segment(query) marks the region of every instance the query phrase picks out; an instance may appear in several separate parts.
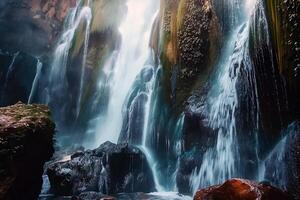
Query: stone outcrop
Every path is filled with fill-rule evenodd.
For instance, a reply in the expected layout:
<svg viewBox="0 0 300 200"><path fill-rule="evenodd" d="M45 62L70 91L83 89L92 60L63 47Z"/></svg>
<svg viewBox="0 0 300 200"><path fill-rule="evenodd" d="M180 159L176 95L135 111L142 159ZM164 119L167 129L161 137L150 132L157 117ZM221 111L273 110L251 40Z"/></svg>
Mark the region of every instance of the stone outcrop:
<svg viewBox="0 0 300 200"><path fill-rule="evenodd" d="M36 199L41 190L42 182L43 166L46 161L49 160L53 153L53 136L55 127L50 118L49 110L46 106L38 105L27 105L20 103L12 106L0 108L0 199L7 200L13 199L24 200L31 200Z"/></svg>
<svg viewBox="0 0 300 200"><path fill-rule="evenodd" d="M238 179L232 179L225 182L224 184L210 187L199 191L195 194L194 200L288 200L288 196L282 191L276 188L266 184L259 184L248 180Z"/></svg>
<svg viewBox="0 0 300 200"><path fill-rule="evenodd" d="M152 46L160 57L163 69L163 78L162 83L164 91L165 100L173 109L176 113L181 113L187 100L195 88L201 90L205 84L218 56L218 52L222 36L219 22L213 4L211 0L205 0L201 1L191 0L186 1L184 0L175 1L171 0L162 0L159 17L154 25L151 42Z"/></svg>
<svg viewBox="0 0 300 200"><path fill-rule="evenodd" d="M265 0L265 5L267 17L270 27L270 31L272 38L272 43L274 51L276 57L277 67L283 77L284 77L286 86L287 94L289 100L290 112L299 119L300 107L299 105L300 97L300 39L299 35L300 29L300 14L300 0L279 1L281 0Z"/></svg>
<svg viewBox="0 0 300 200"><path fill-rule="evenodd" d="M74 153L68 161L52 163L47 169L47 174L49 178L51 186L51 190L57 195L78 195L84 192L93 192L105 194L110 194L138 192L151 192L155 191L154 182L151 170L148 164L145 156L139 149L127 144L118 144L118 145L108 142L106 142L98 148L94 150L81 151Z"/></svg>
<svg viewBox="0 0 300 200"><path fill-rule="evenodd" d="M0 32L1 36L0 41L0 45L1 49L5 49L11 52L22 51L34 56L42 56L50 52L55 44L57 39L60 34L64 20L68 12L68 10L76 5L76 0L51 0L47 1L41 0L3 0L0 5Z"/></svg>

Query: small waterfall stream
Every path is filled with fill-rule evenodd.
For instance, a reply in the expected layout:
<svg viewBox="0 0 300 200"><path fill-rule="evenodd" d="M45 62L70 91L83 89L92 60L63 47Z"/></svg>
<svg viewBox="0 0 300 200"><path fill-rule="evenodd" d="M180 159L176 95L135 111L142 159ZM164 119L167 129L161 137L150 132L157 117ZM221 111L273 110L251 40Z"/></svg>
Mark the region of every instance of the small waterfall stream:
<svg viewBox="0 0 300 200"><path fill-rule="evenodd" d="M32 85L31 91L29 96L27 104L28 102L28 104L32 103L32 101L33 99L38 86L38 82L40 78L41 73L43 65L43 63L38 59L37 58L36 74L34 79Z"/></svg>

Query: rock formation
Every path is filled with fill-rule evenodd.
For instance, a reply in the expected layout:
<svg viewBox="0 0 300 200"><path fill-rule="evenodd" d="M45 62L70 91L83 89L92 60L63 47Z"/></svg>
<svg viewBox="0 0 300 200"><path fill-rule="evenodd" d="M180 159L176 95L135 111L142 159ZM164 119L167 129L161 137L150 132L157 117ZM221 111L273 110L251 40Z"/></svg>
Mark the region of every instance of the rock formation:
<svg viewBox="0 0 300 200"><path fill-rule="evenodd" d="M54 46L62 28L64 21L69 9L76 5L76 0L52 0L48 1L40 0L3 0L0 5L0 33L2 37L0 39L0 45L1 49L5 49L12 52L22 51L34 56L42 56L50 52Z"/></svg>
<svg viewBox="0 0 300 200"><path fill-rule="evenodd" d="M138 192L151 192L155 191L154 182L151 170L148 164L145 156L138 148L125 144L120 144L116 145L107 141L97 149L77 152L72 155L70 160L62 162L57 162L50 164L47 170L51 186L51 188L56 195L79 195L80 193L92 191L104 194L110 194Z"/></svg>
<svg viewBox="0 0 300 200"><path fill-rule="evenodd" d="M161 60L163 69L162 85L163 85L165 100L172 108L177 113L181 113L187 100L195 87L199 90L203 88L214 65L217 57L222 35L219 22L212 1L208 0L198 1L194 0L182 1L162 0L159 17L154 25L151 43Z"/></svg>
<svg viewBox="0 0 300 200"><path fill-rule="evenodd" d="M46 106L38 105L27 105L20 103L12 106L0 108L0 199L15 200L32 200L37 198L42 186L42 181L43 167L44 163L50 159L54 151L53 146L54 125L50 118L49 110Z"/></svg>
<svg viewBox="0 0 300 200"><path fill-rule="evenodd" d="M224 184L210 187L199 191L195 194L194 200L288 200L288 196L280 190L276 188L266 184L258 184L254 182L246 180L238 179L232 179L225 182Z"/></svg>

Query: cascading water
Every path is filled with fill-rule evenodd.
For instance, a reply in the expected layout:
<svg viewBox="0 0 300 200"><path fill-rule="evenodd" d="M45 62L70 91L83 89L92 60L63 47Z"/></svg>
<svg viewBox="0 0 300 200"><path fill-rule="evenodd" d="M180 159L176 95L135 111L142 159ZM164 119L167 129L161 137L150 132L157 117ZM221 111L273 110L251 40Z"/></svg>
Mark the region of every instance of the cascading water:
<svg viewBox="0 0 300 200"><path fill-rule="evenodd" d="M70 49L72 45L73 40L75 36L75 33L81 23L85 20L85 26L86 28L85 33L84 52L82 64L82 71L80 83L80 94L81 94L83 82L85 63L87 51L90 26L92 15L90 6L81 6L82 2L81 0L77 0L76 7L71 10L66 20L65 26L65 30L62 35L59 41L56 49L53 56L54 59L51 65L50 72L48 76L48 84L43 93L42 98L42 102L49 104L52 108L56 116L61 116L63 110L62 108L65 102L64 96L67 90L67 84L66 77L67 67ZM80 96L77 105L76 113L78 113L81 96Z"/></svg>
<svg viewBox="0 0 300 200"><path fill-rule="evenodd" d="M41 73L43 65L43 64L38 58L37 63L36 70L36 74L34 79L32 85L31 91L28 99L28 104L32 103L33 98L37 89L37 86L39 85L37 85L40 78Z"/></svg>
<svg viewBox="0 0 300 200"><path fill-rule="evenodd" d="M152 21L158 3L156 1L148 0L143 1L129 0L127 4L128 9L126 17L119 28L122 38L121 45L111 73L110 84L108 105L105 113L100 113L97 121L95 130L97 139L93 146L97 146L106 141L117 143L118 141L122 126L123 116L123 107L125 103L127 95L129 94L135 80L140 71L142 70L145 63L152 53L149 47L149 43ZM154 11L153 14L147 10Z"/></svg>
<svg viewBox="0 0 300 200"><path fill-rule="evenodd" d="M228 179L239 175L239 159L238 142L236 138L237 132L237 123L235 114L238 106L237 88L238 74L243 64L251 64L244 61L250 59L246 58L249 57L248 48L250 23L249 22L249 15L242 26L238 27L236 31L232 31L232 35L223 54L219 67L217 79L208 95L207 106L208 112L208 126L217 132L217 137L215 146L207 150L203 156L201 165L199 169L197 168L194 170L190 179L190 183L191 191L194 193L200 188L206 187L212 185L221 183ZM254 5L252 0L248 5Z"/></svg>

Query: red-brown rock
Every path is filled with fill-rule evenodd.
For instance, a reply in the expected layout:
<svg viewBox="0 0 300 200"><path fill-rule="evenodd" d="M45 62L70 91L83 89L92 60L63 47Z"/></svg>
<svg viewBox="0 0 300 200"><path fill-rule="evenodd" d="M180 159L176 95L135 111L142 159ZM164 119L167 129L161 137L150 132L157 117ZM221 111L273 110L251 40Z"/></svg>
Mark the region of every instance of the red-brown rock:
<svg viewBox="0 0 300 200"><path fill-rule="evenodd" d="M259 184L252 181L240 179L232 179L225 182L224 184L210 187L199 191L195 194L194 200L288 200L286 193L272 186L264 184Z"/></svg>

